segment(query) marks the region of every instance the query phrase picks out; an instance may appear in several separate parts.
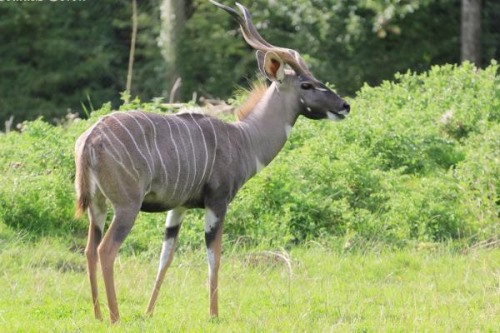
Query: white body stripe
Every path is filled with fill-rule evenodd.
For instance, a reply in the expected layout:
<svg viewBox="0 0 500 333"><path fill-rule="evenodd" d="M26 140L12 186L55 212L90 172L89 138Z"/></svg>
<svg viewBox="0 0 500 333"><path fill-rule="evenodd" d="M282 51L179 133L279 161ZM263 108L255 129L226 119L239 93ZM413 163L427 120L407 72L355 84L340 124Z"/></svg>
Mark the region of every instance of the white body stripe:
<svg viewBox="0 0 500 333"><path fill-rule="evenodd" d="M182 118L182 122L186 128L188 133L190 145L191 145L191 149L192 153L194 174L192 178L192 183L191 181L190 188L192 188L193 187L197 178L197 174L198 170L196 154L195 148L195 144L193 140L193 137L191 131L189 127L184 121Z"/></svg>
<svg viewBox="0 0 500 333"><path fill-rule="evenodd" d="M120 156L120 154L112 144L108 136L104 133L103 134L106 139L110 144L110 147L115 151L113 152L112 152L105 147L106 148L104 148L108 156L111 156L114 161L123 168L124 171L133 179L137 181L139 179L131 173L129 169L123 162Z"/></svg>
<svg viewBox="0 0 500 333"><path fill-rule="evenodd" d="M209 173L208 178L210 178L213 172L213 170L215 163L217 155L218 143L217 134L212 122L210 118L208 118L210 124L212 128L215 140L215 145L214 149L213 158Z"/></svg>
<svg viewBox="0 0 500 333"><path fill-rule="evenodd" d="M117 121L117 122L128 134L134 145L136 149L140 155L144 160L145 161L149 171L150 175L151 178L153 174L153 173L152 169L147 158L146 157L142 152L137 143L134 137L128 128L116 117L113 118Z"/></svg>
<svg viewBox="0 0 500 333"><path fill-rule="evenodd" d="M196 188L200 188L205 178L208 166L208 148L205 136L203 132L203 130L197 121L194 117L192 113L190 113L191 118L192 118L194 123L196 123L196 124L200 130L201 135L203 139L203 142L205 150L205 164L203 170L203 175L201 178L199 183L196 187Z"/></svg>
<svg viewBox="0 0 500 333"><path fill-rule="evenodd" d="M187 163L185 165L181 166L182 170L188 171L185 174L185 178L181 176L180 179L184 185L182 189L179 194L179 198L184 198L186 191L188 188L188 181L191 177L192 162L187 153L188 150L186 140L184 133L186 132L181 131L181 127L176 120L175 125L177 128L179 134L178 141L179 139L178 145L180 152L184 155L181 155L181 162Z"/></svg>
<svg viewBox="0 0 500 333"><path fill-rule="evenodd" d="M136 180L140 178L140 174L130 153L124 144L109 127L105 122L102 122L102 125L105 126L108 131L107 133L110 133L113 137L116 142L120 145L130 161L133 170L134 170L136 176ZM112 146L115 148L117 147ZM103 133L105 133L104 130Z"/></svg>
<svg viewBox="0 0 500 333"><path fill-rule="evenodd" d="M158 157L165 177L165 182L167 181L168 177L167 170L164 162L163 155L160 151L158 145L158 139L157 135L156 124L145 114L139 112L138 114L142 115L151 125L153 129L153 136L154 134L153 140L157 154Z"/></svg>
<svg viewBox="0 0 500 333"><path fill-rule="evenodd" d="M144 141L144 145L148 153L150 158L152 174L154 173L154 159L152 155L151 150L149 146L149 142L146 136L146 132L145 132L144 128L137 118L132 115L131 112L125 112L124 114L128 116L133 119L138 126L142 135ZM141 114L140 112L134 111L133 112L137 114Z"/></svg>
<svg viewBox="0 0 500 333"><path fill-rule="evenodd" d="M177 165L177 175L176 180L174 184L174 188L170 195L170 199L171 201L176 194L176 192L177 188L180 177L180 167L181 169L180 162L180 157L179 150L178 148L172 132L172 128L168 119L164 118L166 124L168 125L170 134L171 141L173 144L176 155Z"/></svg>

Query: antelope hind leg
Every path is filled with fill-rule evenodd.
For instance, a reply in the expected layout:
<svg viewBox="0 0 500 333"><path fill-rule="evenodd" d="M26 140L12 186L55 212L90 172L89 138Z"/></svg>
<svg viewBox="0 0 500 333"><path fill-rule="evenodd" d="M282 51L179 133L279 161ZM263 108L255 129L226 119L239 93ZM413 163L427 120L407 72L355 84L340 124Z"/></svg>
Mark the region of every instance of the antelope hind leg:
<svg viewBox="0 0 500 333"><path fill-rule="evenodd" d="M119 313L114 280L114 262L119 249L124 240L131 230L139 210L138 208L115 208L115 214L111 225L98 249L99 257L104 280L110 314L110 321L114 323L119 320Z"/></svg>
<svg viewBox="0 0 500 333"><path fill-rule="evenodd" d="M87 268L88 276L91 288L92 299L95 318L102 321L102 315L98 299L98 291L96 274L98 257L97 249L102 239L102 234L105 222L106 210L105 200L103 196L95 195L93 204L88 208L89 222L89 226L88 239L85 251L85 253L87 260Z"/></svg>

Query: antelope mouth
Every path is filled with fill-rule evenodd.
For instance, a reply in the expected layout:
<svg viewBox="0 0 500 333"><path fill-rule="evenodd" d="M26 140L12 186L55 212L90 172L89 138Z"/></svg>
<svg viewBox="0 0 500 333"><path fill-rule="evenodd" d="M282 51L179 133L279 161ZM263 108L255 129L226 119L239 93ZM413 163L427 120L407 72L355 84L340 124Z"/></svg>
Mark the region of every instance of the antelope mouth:
<svg viewBox="0 0 500 333"><path fill-rule="evenodd" d="M345 109L342 110L337 112L333 111L328 111L327 114L328 119L335 121L340 121L345 119L348 113L349 112Z"/></svg>

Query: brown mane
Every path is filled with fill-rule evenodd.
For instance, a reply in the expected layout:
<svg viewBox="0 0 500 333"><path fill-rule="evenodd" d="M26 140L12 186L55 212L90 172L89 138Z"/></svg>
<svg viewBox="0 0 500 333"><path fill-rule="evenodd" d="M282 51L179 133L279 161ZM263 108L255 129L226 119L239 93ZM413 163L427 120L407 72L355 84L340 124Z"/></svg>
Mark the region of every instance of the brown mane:
<svg viewBox="0 0 500 333"><path fill-rule="evenodd" d="M266 91L268 87L265 82L260 81L252 84L252 90L248 91L248 96L244 104L236 110L236 115L238 120L242 120L246 118L252 111L263 96Z"/></svg>

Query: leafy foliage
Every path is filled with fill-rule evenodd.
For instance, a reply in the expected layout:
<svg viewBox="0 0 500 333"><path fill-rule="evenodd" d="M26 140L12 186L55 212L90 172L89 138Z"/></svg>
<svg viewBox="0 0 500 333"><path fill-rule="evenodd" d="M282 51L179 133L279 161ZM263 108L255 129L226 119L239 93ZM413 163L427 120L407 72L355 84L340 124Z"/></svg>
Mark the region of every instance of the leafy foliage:
<svg viewBox="0 0 500 333"><path fill-rule="evenodd" d="M131 32L131 0L103 0L99 1L0 1L0 124L14 115L16 123L42 116L49 121L64 116L69 110L83 114L84 109L110 101L117 108L119 104L119 95L125 88ZM387 0L315 0L241 1L249 7L263 36L274 44L298 49L320 79L333 83L342 95L353 95L366 82L371 85L377 85L398 71L426 71L434 64L455 63L459 61L459 7L456 0L409 0L405 1ZM169 95L171 77L165 77L174 70L182 76L182 100L191 100L194 92L201 96L227 98L233 93L235 80L238 85L247 86L246 75L255 71L255 58L241 38L236 22L205 0L184 0L186 23L183 32L176 37L179 41L176 53L177 65L166 64L160 51L160 0L138 1L139 24L131 95L146 100ZM482 38L483 64L500 57L499 5L492 1L486 1L483 7Z"/></svg>
<svg viewBox="0 0 500 333"><path fill-rule="evenodd" d="M342 94L354 94L365 82L374 85L393 76L395 72L408 70L421 71L429 69L431 65L458 61L459 37L459 8L454 1L350 1L325 0L321 1L299 1L295 0L275 1L241 1L250 9L254 21L266 40L275 45L284 46L299 50L320 80L332 82ZM255 70L254 56L240 36L237 24L223 11L215 11L208 1L196 0L196 10L186 25L179 50L180 67L184 81L183 89L186 99L195 91L216 96L227 96L232 90L234 81ZM241 79L239 84L245 85L245 79Z"/></svg>
<svg viewBox="0 0 500 333"><path fill-rule="evenodd" d="M398 74L394 82L385 82L379 87L365 86L351 102L353 112L349 119L341 123L299 119L285 148L269 166L245 185L230 207L225 226L227 240L243 244L282 246L333 237L345 239L347 248L368 242L380 242L397 247L419 242L458 240L466 244L498 237L500 199L500 80L497 63L483 70L477 70L468 63L461 66L448 65L434 68L423 74ZM0 221L16 229L26 230L32 235L74 232L85 234L86 223L73 221L73 145L77 136L103 115L111 111L108 103L86 121L81 120L60 126L52 126L40 120L25 123L23 132L0 135ZM164 214L141 214L131 235L125 245L125 251L148 251L154 239L160 244L164 221ZM182 230L181 247L202 246L203 232L202 212L188 214ZM126 95L123 110L141 107L151 111L164 112L157 103L142 104L136 99L129 102Z"/></svg>
<svg viewBox="0 0 500 333"><path fill-rule="evenodd" d="M99 105L110 100L115 105L120 104L119 93L125 89L130 41L130 30L131 2L127 0L117 1L88 1L0 2L0 51L2 58L0 65L0 123L14 115L16 122L35 119L41 116L50 121L64 116L69 111L81 111L83 103L88 109L92 104ZM155 20L153 15L142 13L139 17L140 30L137 42L136 61L133 85L133 92L149 99L161 94L162 59L155 40L159 32L159 17Z"/></svg>

